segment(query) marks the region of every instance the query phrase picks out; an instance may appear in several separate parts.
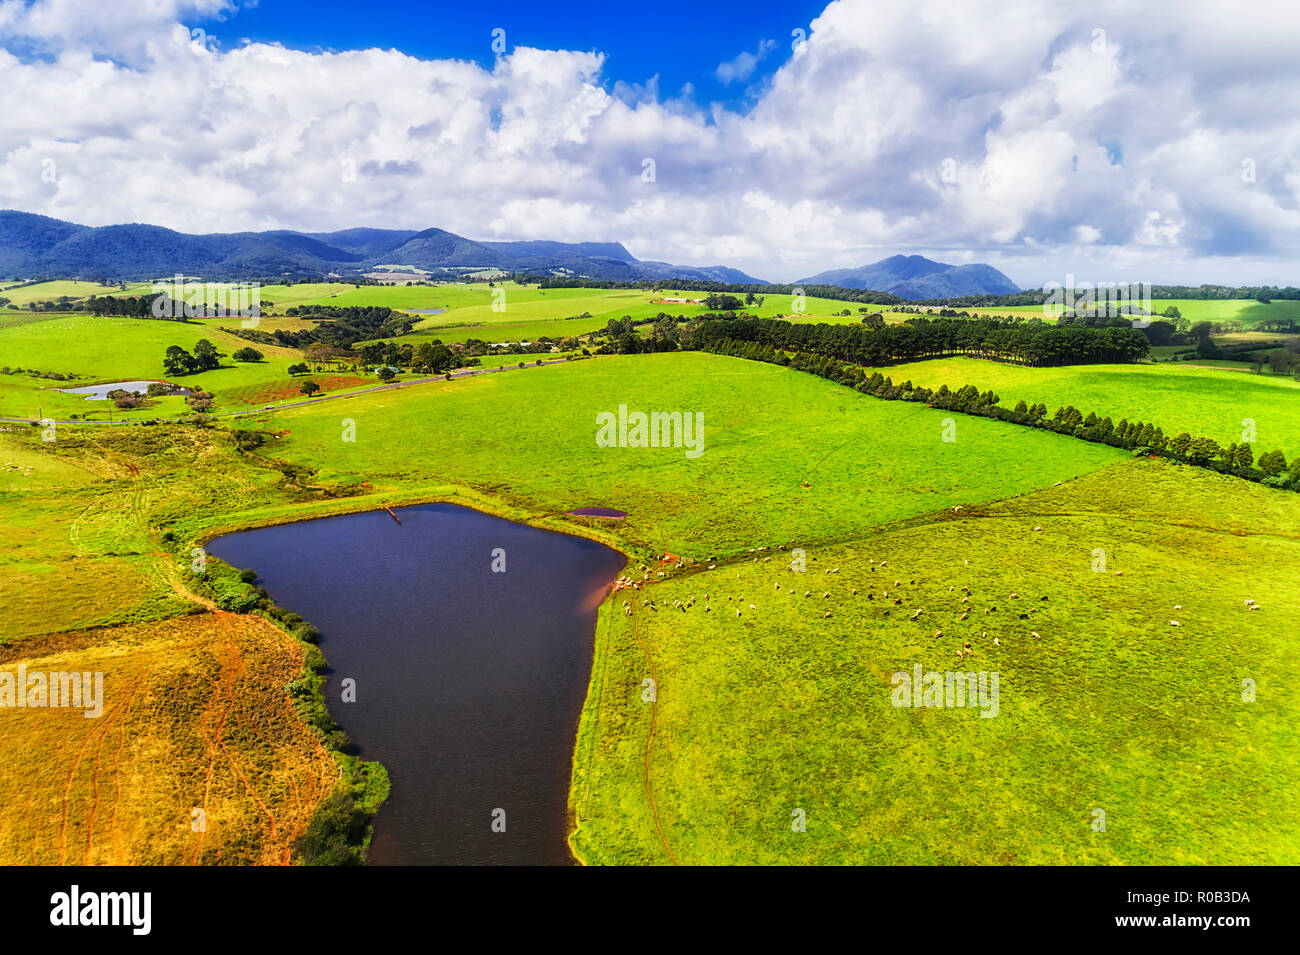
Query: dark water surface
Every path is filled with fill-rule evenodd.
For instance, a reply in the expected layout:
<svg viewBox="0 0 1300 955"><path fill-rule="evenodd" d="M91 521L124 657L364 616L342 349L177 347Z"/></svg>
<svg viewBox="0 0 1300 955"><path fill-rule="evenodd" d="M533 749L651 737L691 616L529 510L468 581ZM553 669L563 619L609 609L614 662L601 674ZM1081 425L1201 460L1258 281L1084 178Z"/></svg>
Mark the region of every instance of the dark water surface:
<svg viewBox="0 0 1300 955"><path fill-rule="evenodd" d="M331 670L325 692L329 709L367 758L381 761L390 773L393 795L377 816L370 858L373 864L568 864L571 859L565 839L567 796L576 729L589 678L597 607L626 560L621 554L595 542L523 526L457 506L440 504L397 509L400 525L384 510L251 530L212 540L207 550L233 566L254 569L274 600L317 626ZM356 680L356 703L340 702L343 679ZM505 809L506 832L492 832L493 812ZM492 571L496 547L505 550L505 573Z"/></svg>
<svg viewBox="0 0 1300 955"><path fill-rule="evenodd" d="M627 513L619 510L605 507L585 507L565 512L571 516L590 516L607 518L621 520L627 518Z"/></svg>

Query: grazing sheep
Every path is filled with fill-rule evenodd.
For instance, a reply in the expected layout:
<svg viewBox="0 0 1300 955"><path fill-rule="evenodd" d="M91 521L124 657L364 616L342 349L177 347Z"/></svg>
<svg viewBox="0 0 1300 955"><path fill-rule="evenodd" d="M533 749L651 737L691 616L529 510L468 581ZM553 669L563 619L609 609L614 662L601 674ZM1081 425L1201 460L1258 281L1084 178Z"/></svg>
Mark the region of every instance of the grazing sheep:
<svg viewBox="0 0 1300 955"><path fill-rule="evenodd" d="M903 602L902 601L901 597L897 597L893 601L895 605L899 605Z"/></svg>
<svg viewBox="0 0 1300 955"><path fill-rule="evenodd" d="M757 609L755 605L751 603L749 605L749 609L752 611L756 611Z"/></svg>
<svg viewBox="0 0 1300 955"><path fill-rule="evenodd" d="M1031 631L1031 636L1032 636L1037 639L1041 639L1040 634L1036 631Z"/></svg>
<svg viewBox="0 0 1300 955"><path fill-rule="evenodd" d="M963 561L963 565L965 566L969 566L969 561L965 559Z"/></svg>
<svg viewBox="0 0 1300 955"><path fill-rule="evenodd" d="M912 614L909 619L916 620L922 612L922 608L918 608Z"/></svg>
<svg viewBox="0 0 1300 955"><path fill-rule="evenodd" d="M999 646L1000 648L1000 640L996 635L993 641L993 642L995 646Z"/></svg>
<svg viewBox="0 0 1300 955"><path fill-rule="evenodd" d="M805 591L804 596L806 598L810 596L811 592L809 591Z"/></svg>
<svg viewBox="0 0 1300 955"><path fill-rule="evenodd" d="M1122 576L1123 572L1118 570L1114 572L1114 576Z"/></svg>
<svg viewBox="0 0 1300 955"><path fill-rule="evenodd" d="M710 606L706 604L705 611L706 613L711 612L711 608Z"/></svg>
<svg viewBox="0 0 1300 955"><path fill-rule="evenodd" d="M1249 610L1254 611L1261 609L1259 604L1252 603L1249 607Z"/></svg>
<svg viewBox="0 0 1300 955"><path fill-rule="evenodd" d="M1179 627L1182 625L1179 621L1171 619L1168 623L1172 626Z"/></svg>
<svg viewBox="0 0 1300 955"><path fill-rule="evenodd" d="M857 592L857 588L852 588L852 595L857 595L858 591Z"/></svg>
<svg viewBox="0 0 1300 955"><path fill-rule="evenodd" d="M1013 592L1009 596L1010 599L1015 599L1019 597L1018 593Z"/></svg>
<svg viewBox="0 0 1300 955"><path fill-rule="evenodd" d="M969 616L968 612L963 612L959 620L962 621L966 620Z"/></svg>
<svg viewBox="0 0 1300 955"><path fill-rule="evenodd" d="M828 611L824 613L823 618L829 618L831 617L831 613L832 612Z"/></svg>
<svg viewBox="0 0 1300 955"><path fill-rule="evenodd" d="M823 598L827 598L830 596L829 592L824 592L823 594Z"/></svg>
<svg viewBox="0 0 1300 955"><path fill-rule="evenodd" d="M941 630L936 630L933 636L934 639L940 638L944 632Z"/></svg>
<svg viewBox="0 0 1300 955"><path fill-rule="evenodd" d="M958 660L961 660L963 656L961 649L956 649L955 654Z"/></svg>
<svg viewBox="0 0 1300 955"><path fill-rule="evenodd" d="M1173 609L1176 611L1180 611L1182 609L1182 605L1174 605Z"/></svg>
<svg viewBox="0 0 1300 955"><path fill-rule="evenodd" d="M1035 526L1033 531L1041 531L1043 527L1039 526Z"/></svg>

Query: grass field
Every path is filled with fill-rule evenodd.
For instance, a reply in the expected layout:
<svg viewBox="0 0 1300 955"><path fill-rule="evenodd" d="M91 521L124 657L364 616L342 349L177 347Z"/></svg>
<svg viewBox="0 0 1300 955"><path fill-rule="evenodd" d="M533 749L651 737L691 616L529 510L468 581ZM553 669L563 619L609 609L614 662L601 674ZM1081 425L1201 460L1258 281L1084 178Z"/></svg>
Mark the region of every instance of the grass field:
<svg viewBox="0 0 1300 955"><path fill-rule="evenodd" d="M1156 319L1170 306L1176 307L1183 318L1194 324L1203 321L1215 323L1235 321L1241 323L1244 328L1249 329L1265 320L1289 320L1300 322L1300 301L1280 300L1265 305L1252 299L1206 300L1180 299L1153 299L1151 305ZM1054 321L1059 312L1045 311L1042 305L979 307L963 309L973 314L994 315L1014 315L1040 318L1046 321Z"/></svg>
<svg viewBox="0 0 1300 955"><path fill-rule="evenodd" d="M269 331L297 326L281 315L288 307L312 304L339 306L375 305L401 309L447 309L443 314L421 317L412 335L414 341L437 338L448 344L474 338L490 342L531 340L541 336L558 337L582 335L605 327L609 319L652 317L660 313L691 315L706 313L704 305L657 303L661 297L703 299L706 293L665 289L662 293L623 289L545 289L507 281L491 285L487 282L445 284L430 286L351 286L334 282L262 287L262 299L275 302L260 326ZM860 322L857 303L807 297L800 321ZM746 307L747 312L765 317L792 314L793 298L789 295L765 295L763 306ZM834 315L847 308L852 316Z"/></svg>
<svg viewBox="0 0 1300 955"><path fill-rule="evenodd" d="M97 672L103 674L103 714L92 720L76 709L12 709L0 714L0 759L9 770L0 776L0 865L78 865L285 864L319 803L334 789L340 774L337 763L302 723L283 689L302 669L303 646L259 617L211 613L108 630L57 634L0 653L0 669L11 671L24 664L30 672Z"/></svg>
<svg viewBox="0 0 1300 955"><path fill-rule="evenodd" d="M880 528L849 544L807 544L807 572L784 570L785 552L766 562L749 557L616 596L614 612L603 614L571 792L577 856L589 863L776 864L1293 864L1300 856L1300 812L1290 794L1300 761L1300 695L1291 676L1300 593L1290 569L1300 555L1300 518L1288 496L1195 469L1154 462L1128 462L1022 498ZM892 706L892 673L925 670L999 673L998 715L986 720L975 710ZM656 680L653 736L643 683ZM1242 701L1247 678L1259 688L1258 702ZM796 809L806 814L806 832L793 831ZM968 641L975 654L958 663L955 652ZM1092 829L1097 808L1105 812L1105 832ZM1105 572L1095 570L1095 548L1105 551ZM1262 612L1247 612L1246 597L1260 601Z"/></svg>
<svg viewBox="0 0 1300 955"><path fill-rule="evenodd" d="M231 421L231 427L274 431L260 463L236 454L222 432L188 427L61 428L51 444L23 425L0 433L0 658L56 669L104 669L112 685L135 687L124 708L72 731L24 713L0 741L11 766L53 748L71 780L33 769L31 795L0 791L0 821L13 861L280 861L337 775L308 730L287 716L283 687L301 664L300 645L256 619L204 612L185 588L189 544L240 527L421 500L451 500L543 526L597 535L630 553L647 589L614 594L600 610L595 665L573 765L574 846L583 862L1217 863L1300 860L1294 779L1300 695L1289 678L1300 592L1291 570L1300 551L1294 495L1036 430L956 415L954 442L943 441L945 411L871 398L791 369L694 352L590 359L361 396ZM933 374L996 389L1009 404L1017 387L1054 389L1033 399L1091 407L1086 396L1121 398L1170 431L1161 408L1208 422L1253 414L1261 436L1296 433L1288 383L1234 373L1160 367L1031 369L958 359L887 369L896 380ZM1000 715L892 707L888 680L896 669L952 669L963 641L977 651L959 669L1000 671ZM689 459L682 448L598 448L596 415L618 409L703 413L703 454ZM157 332L216 336L211 327L126 321L84 358L95 378L113 378L157 350ZM220 827L198 848L187 823L200 779ZM43 322L3 329L37 368ZM564 517L563 511L596 504L630 512L618 525ZM273 457L319 469L305 489L285 484ZM659 578L650 557L667 551L702 562ZM785 571L783 545L807 550L807 573ZM658 686L653 737L641 682L652 672ZM88 328L63 319L62 338L89 337ZM1241 702L1243 679L1259 686L1258 703ZM793 810L807 812L807 832L791 831ZM1107 812L1107 832L1090 828L1096 808ZM121 781L142 775L150 785L127 793ZM960 621L962 586L976 612ZM64 356L57 334L44 349Z"/></svg>
<svg viewBox="0 0 1300 955"><path fill-rule="evenodd" d="M20 287L0 288L0 297L9 299L11 304L22 307L34 302L56 301L65 297L76 300L87 298L93 295L118 294L140 294L129 290L141 287L137 285L128 285L128 292L122 292L117 285L107 285L96 282L68 280L56 280Z"/></svg>
<svg viewBox="0 0 1300 955"><path fill-rule="evenodd" d="M320 480L348 484L367 480L381 491L401 491L423 484L465 483L511 503L555 513L583 506L612 506L630 513L620 532L630 542L697 557L796 538L850 536L877 522L955 504L1019 493L1103 466L1123 456L1112 449L982 419L961 419L954 444L942 441L944 413L909 404L881 402L806 375L764 364L696 353L600 358L350 398L335 408L307 407L274 415L274 423L293 432L276 449L283 458L320 467ZM704 452L693 460L680 448L601 448L596 445L596 415L622 405L632 409L700 412L704 417ZM355 422L355 442L341 441L343 417Z"/></svg>
<svg viewBox="0 0 1300 955"><path fill-rule="evenodd" d="M1182 364L1085 366L1033 368L968 358L950 358L911 363L879 369L898 383L910 379L914 384L934 388L946 383L953 389L966 384L995 391L1008 408L1020 400L1046 403L1051 414L1057 407L1072 404L1086 414L1151 421L1171 437L1182 431L1211 437L1223 444L1242 440L1244 419L1255 421L1256 453L1281 448L1290 455L1300 453L1300 384L1291 378L1192 367Z"/></svg>
<svg viewBox="0 0 1300 955"><path fill-rule="evenodd" d="M198 339L207 338L226 355L251 344L228 333L214 322L179 322L100 317L81 314L46 318L42 321L0 327L0 365L77 376L74 382L61 382L21 375L0 375L0 415L68 419L70 415L140 419L187 414L182 397L155 398L148 407L128 412L117 411L109 401L90 401L80 396L59 393L58 388L110 381L159 380L165 378L162 360L168 346L176 344L191 352ZM173 380L184 387L205 389L216 396L216 411L240 410L263 402L261 395L271 392L296 394L301 383L289 378L287 368L302 359L297 349L256 344L264 359L256 363L235 362L226 357L218 369ZM325 388L326 381L340 376L323 375L313 378ZM339 380L335 387L347 387Z"/></svg>

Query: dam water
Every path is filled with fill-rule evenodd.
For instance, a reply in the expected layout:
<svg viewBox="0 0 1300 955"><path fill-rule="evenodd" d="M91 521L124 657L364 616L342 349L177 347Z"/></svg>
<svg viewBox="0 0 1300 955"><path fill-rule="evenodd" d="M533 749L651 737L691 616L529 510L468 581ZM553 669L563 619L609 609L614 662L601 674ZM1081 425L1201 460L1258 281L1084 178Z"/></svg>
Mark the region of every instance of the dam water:
<svg viewBox="0 0 1300 955"><path fill-rule="evenodd" d="M594 541L523 526L459 506L437 504L395 509L400 522L382 510L249 530L212 540L207 550L237 568L252 568L275 602L316 625L329 668L325 694L329 710L365 758L381 761L389 771L393 794L375 818L370 864L568 864L566 799L578 721L590 674L597 607L626 560L623 555ZM345 679L354 681L355 702L342 701Z"/></svg>

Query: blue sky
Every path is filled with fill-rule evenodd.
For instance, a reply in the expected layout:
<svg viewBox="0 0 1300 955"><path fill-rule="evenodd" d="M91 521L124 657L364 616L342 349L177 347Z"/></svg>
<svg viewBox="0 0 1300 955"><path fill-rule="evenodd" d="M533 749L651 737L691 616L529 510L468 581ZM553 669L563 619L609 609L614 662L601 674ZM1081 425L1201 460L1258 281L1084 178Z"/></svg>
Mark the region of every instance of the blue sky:
<svg viewBox="0 0 1300 955"><path fill-rule="evenodd" d="M643 85L657 75L660 94L674 98L689 83L696 100L743 110L752 100L751 86L760 84L791 56L794 29L808 31L811 21L826 6L824 2L758 0L754 2L669 0L627 3L616 0L572 0L563 4L513 1L432 3L415 0L376 0L363 4L314 2L310 0L263 0L227 16L194 20L225 46L233 46L237 38L276 43L306 51L393 48L425 59L462 58L490 67L495 55L490 48L494 29L504 29L507 47L524 46L558 50L598 51L606 55L604 77L609 90L618 82ZM746 81L736 77L723 83L716 68L745 53L755 55L753 72Z"/></svg>
<svg viewBox="0 0 1300 955"><path fill-rule="evenodd" d="M1026 288L1058 283L1300 284L1300 8L1294 0L1200 0L1177 8L1120 0L827 0L816 3L553 0L547 3L314 3L291 0L0 0L0 205L92 225L144 221L187 231L438 227L478 240L617 241L639 258L702 266L723 264L778 282L909 253L956 264L989 263ZM506 31L503 56L491 49L494 29ZM792 50L794 29L807 30L806 44Z"/></svg>

